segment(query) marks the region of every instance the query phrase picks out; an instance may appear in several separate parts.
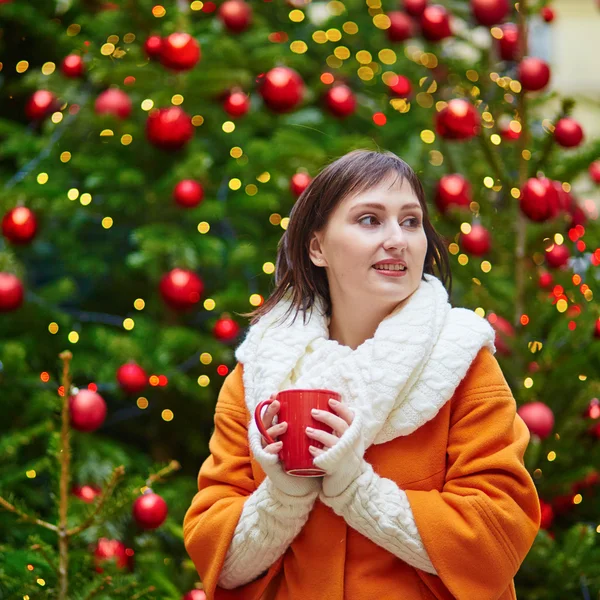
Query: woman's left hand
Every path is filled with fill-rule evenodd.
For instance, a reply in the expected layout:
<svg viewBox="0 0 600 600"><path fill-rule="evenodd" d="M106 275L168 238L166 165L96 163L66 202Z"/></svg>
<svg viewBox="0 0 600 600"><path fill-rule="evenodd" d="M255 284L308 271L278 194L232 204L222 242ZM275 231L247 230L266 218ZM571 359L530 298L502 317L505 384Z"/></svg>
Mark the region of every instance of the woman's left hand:
<svg viewBox="0 0 600 600"><path fill-rule="evenodd" d="M333 431L331 434L318 429L307 428L306 432L307 436L319 442L323 443L325 449L320 449L313 446L309 446L309 450L313 456L317 457L324 453L338 443L340 438L350 426L354 419L354 414L351 409L335 399L330 399L329 404L336 414L324 410L313 409L312 414L313 418L331 427Z"/></svg>

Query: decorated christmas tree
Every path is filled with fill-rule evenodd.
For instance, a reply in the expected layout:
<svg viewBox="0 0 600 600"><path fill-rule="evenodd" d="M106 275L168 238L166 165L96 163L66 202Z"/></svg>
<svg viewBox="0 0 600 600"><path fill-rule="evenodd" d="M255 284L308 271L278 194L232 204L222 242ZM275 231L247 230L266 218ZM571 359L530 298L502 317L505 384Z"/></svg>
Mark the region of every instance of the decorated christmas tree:
<svg viewBox="0 0 600 600"><path fill-rule="evenodd" d="M452 304L474 309L497 329L497 357L532 436L525 460L542 502L542 530L516 577L518 596L529 600L597 597L600 592L600 385L600 312L597 305L600 253L597 197L600 180L600 140L589 139L572 115L576 100L552 88L552 66L530 52L530 23L551 27L555 14L545 1L451 0L242 1L140 0L0 0L0 401L4 416L0 446L0 598L203 598L202 584L183 548L181 523L195 491L197 471L207 455L216 400L225 376L235 367L234 350L249 323L244 315L264 302L272 290L277 246L294 202L324 165L355 148L392 150L415 168L424 183L435 227L446 238L453 263Z"/></svg>

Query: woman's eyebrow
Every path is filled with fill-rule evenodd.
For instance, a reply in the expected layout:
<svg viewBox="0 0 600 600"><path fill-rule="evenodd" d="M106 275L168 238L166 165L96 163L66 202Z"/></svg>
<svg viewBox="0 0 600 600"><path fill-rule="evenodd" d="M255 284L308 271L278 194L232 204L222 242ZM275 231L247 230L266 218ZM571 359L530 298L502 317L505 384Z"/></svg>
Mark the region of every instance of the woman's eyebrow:
<svg viewBox="0 0 600 600"><path fill-rule="evenodd" d="M369 202L365 203L361 203L356 205L352 208L353 211L360 208L371 208L380 210L384 211L387 210L387 206L380 203ZM401 208L401 210L406 210L416 208L421 209L420 203L410 202L405 204Z"/></svg>

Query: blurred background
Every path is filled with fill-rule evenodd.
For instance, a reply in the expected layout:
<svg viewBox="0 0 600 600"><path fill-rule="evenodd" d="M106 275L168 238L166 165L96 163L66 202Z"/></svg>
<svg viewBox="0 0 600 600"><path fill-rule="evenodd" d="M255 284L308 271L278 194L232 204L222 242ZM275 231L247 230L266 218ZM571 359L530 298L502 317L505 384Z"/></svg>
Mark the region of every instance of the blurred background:
<svg viewBox="0 0 600 600"><path fill-rule="evenodd" d="M596 65L600 49L600 3L595 0L438 0L255 1L145 0L0 0L0 407L0 598L163 598L203 600L202 583L183 547L181 521L197 489L197 473L207 456L215 405L224 379L235 366L234 352L250 322L242 315L261 305L272 291L277 247L295 200L325 165L356 148L391 150L411 164L423 181L434 225L447 242L454 275L451 303L475 310L496 328L497 357L532 436L525 459L542 501L542 528L515 581L520 600L600 598L600 311L598 307L600 251L600 82Z"/></svg>

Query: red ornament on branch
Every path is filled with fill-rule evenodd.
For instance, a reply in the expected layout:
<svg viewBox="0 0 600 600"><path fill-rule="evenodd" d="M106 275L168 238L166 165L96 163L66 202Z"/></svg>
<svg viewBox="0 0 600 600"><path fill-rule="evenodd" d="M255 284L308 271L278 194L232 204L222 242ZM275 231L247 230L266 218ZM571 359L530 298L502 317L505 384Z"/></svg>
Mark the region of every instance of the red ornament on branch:
<svg viewBox="0 0 600 600"><path fill-rule="evenodd" d="M229 318L222 318L217 321L213 329L213 334L215 338L222 342L229 342L234 340L238 336L241 329L239 325L233 320Z"/></svg>
<svg viewBox="0 0 600 600"><path fill-rule="evenodd" d="M510 342L515 336L515 332L511 323L502 317L494 313L490 313L487 318L487 319L495 331L495 345L499 354L503 356L509 356L512 354L512 350L510 346Z"/></svg>
<svg viewBox="0 0 600 600"><path fill-rule="evenodd" d="M521 210L530 220L537 222L543 222L555 216L558 212L560 204L558 193L550 180L546 178L530 178L526 182L521 190L519 201Z"/></svg>
<svg viewBox="0 0 600 600"><path fill-rule="evenodd" d="M107 409L105 401L99 394L88 389L81 389L75 396L71 396L69 402L69 408L71 424L73 428L83 432L90 432L99 428L105 420Z"/></svg>
<svg viewBox="0 0 600 600"><path fill-rule="evenodd" d="M132 516L140 528L150 530L155 529L162 525L166 519L168 514L168 508L167 504L163 498L150 490L148 490L134 501L132 509Z"/></svg>
<svg viewBox="0 0 600 600"><path fill-rule="evenodd" d="M122 542L101 537L98 541L94 550L94 557L95 571L99 573L103 572L109 562L113 562L119 570L127 569L131 571L133 568L133 562L134 552L132 548L127 548Z"/></svg>
<svg viewBox="0 0 600 600"><path fill-rule="evenodd" d="M24 291L23 286L18 277L11 273L4 272L0 272L0 312L7 312L15 310L20 307L23 302L24 296Z"/></svg>
<svg viewBox="0 0 600 600"><path fill-rule="evenodd" d="M554 415L552 411L547 405L542 402L537 401L522 405L517 411L520 417L524 420L532 435L537 435L540 439L545 439L551 434L554 424Z"/></svg>
<svg viewBox="0 0 600 600"><path fill-rule="evenodd" d="M428 0L403 0L403 5L405 12L412 16L417 17L421 16L427 6Z"/></svg>
<svg viewBox="0 0 600 600"><path fill-rule="evenodd" d="M78 55L74 54L70 54L64 58L61 64L61 70L63 74L67 77L72 78L77 78L82 76L85 70L85 66L82 57Z"/></svg>
<svg viewBox="0 0 600 600"><path fill-rule="evenodd" d="M217 14L224 25L231 33L238 34L246 30L250 25L252 21L252 9L250 5L242 0L226 0L220 7Z"/></svg>
<svg viewBox="0 0 600 600"><path fill-rule="evenodd" d="M261 78L259 86L259 93L270 110L277 113L285 113L290 111L294 108L302 101L305 91L305 85L300 75L293 69L283 66L279 66L270 70Z"/></svg>
<svg viewBox="0 0 600 600"><path fill-rule="evenodd" d="M509 11L509 4L508 0L470 0L471 9L474 16L479 23L486 26L491 26L501 22L505 18Z"/></svg>
<svg viewBox="0 0 600 600"><path fill-rule="evenodd" d="M543 289L548 289L552 286L553 282L553 277L551 273L547 271L544 271L539 274L538 283L539 287Z"/></svg>
<svg viewBox="0 0 600 600"><path fill-rule="evenodd" d="M162 37L158 35L150 35L144 43L144 50L146 54L150 60L158 60L160 57L162 49Z"/></svg>
<svg viewBox="0 0 600 600"><path fill-rule="evenodd" d="M109 88L98 95L94 106L96 114L101 115L108 114L121 119L125 119L130 116L132 109L132 103L128 95L120 89L114 88Z"/></svg>
<svg viewBox="0 0 600 600"><path fill-rule="evenodd" d="M301 172L295 174L291 177L290 184L290 191L297 197L299 197L309 184L312 178L306 173Z"/></svg>
<svg viewBox="0 0 600 600"><path fill-rule="evenodd" d="M475 256L482 256L489 252L491 245L491 237L489 231L483 226L479 224L473 224L470 231L468 234L462 233L460 237L460 244L466 252Z"/></svg>
<svg viewBox="0 0 600 600"><path fill-rule="evenodd" d="M554 21L555 18L555 14L553 9L552 8L548 6L544 6L541 10L540 12L541 16L545 22L549 23Z"/></svg>
<svg viewBox="0 0 600 600"><path fill-rule="evenodd" d="M142 391L146 386L148 382L148 378L146 373L143 368L133 361L131 361L120 366L116 373L116 378L121 388L128 394L136 394Z"/></svg>
<svg viewBox="0 0 600 600"><path fill-rule="evenodd" d="M33 120L41 120L53 112L59 110L59 102L56 96L51 92L47 90L38 90L32 94L25 107L25 113L28 119Z"/></svg>
<svg viewBox="0 0 600 600"><path fill-rule="evenodd" d="M37 230L37 221L33 212L29 208L22 206L14 208L6 213L2 220L2 233L12 244L28 244L35 237Z"/></svg>
<svg viewBox="0 0 600 600"><path fill-rule="evenodd" d="M594 326L593 337L597 339L600 339L600 319L599 317L596 321Z"/></svg>
<svg viewBox="0 0 600 600"><path fill-rule="evenodd" d="M500 56L504 61L513 61L517 59L518 53L519 34L517 25L513 23L507 23L500 26L501 33L499 38L497 38L497 43Z"/></svg>
<svg viewBox="0 0 600 600"><path fill-rule="evenodd" d="M460 174L450 174L442 176L436 187L435 202L440 212L444 214L451 208L456 207L468 209L472 200L471 193L471 186L468 180Z"/></svg>
<svg viewBox="0 0 600 600"><path fill-rule="evenodd" d="M147 138L152 144L161 149L166 150L176 150L180 149L190 141L194 133L194 129L190 117L178 106L151 110L146 123L146 132Z"/></svg>
<svg viewBox="0 0 600 600"><path fill-rule="evenodd" d="M200 45L190 34L177 32L163 38L159 58L160 62L166 67L174 71L184 71L192 69L198 62L201 57L201 52Z"/></svg>
<svg viewBox="0 0 600 600"><path fill-rule="evenodd" d="M202 280L192 271L179 268L175 268L164 275L161 280L159 286L159 290L164 301L172 308L179 311L187 310L191 308L199 302L204 288Z"/></svg>
<svg viewBox="0 0 600 600"><path fill-rule="evenodd" d="M469 139L478 134L480 127L480 115L474 106L468 101L464 99L456 98L449 101L446 107L436 114L436 130L443 138L453 140L464 140Z"/></svg>
<svg viewBox="0 0 600 600"><path fill-rule="evenodd" d="M431 41L440 41L445 38L451 36L452 32L450 24L450 15L445 7L441 5L434 4L426 7L421 16L421 29L423 37Z"/></svg>
<svg viewBox="0 0 600 600"><path fill-rule="evenodd" d="M552 268L560 268L567 264L570 257L570 253L568 249L565 244L553 244L549 250L546 250L545 255L546 263Z"/></svg>
<svg viewBox="0 0 600 600"><path fill-rule="evenodd" d="M173 191L173 199L178 205L184 208L191 208L195 207L201 203L204 197L204 191L202 185L197 181L190 179L186 179L177 183Z"/></svg>
<svg viewBox="0 0 600 600"><path fill-rule="evenodd" d="M541 499L540 498L541 519L540 528L545 530L549 529L553 522L554 518L554 512L551 504L548 503Z"/></svg>
<svg viewBox="0 0 600 600"><path fill-rule="evenodd" d="M596 184L600 184L600 160L596 160L590 164L588 168L589 175Z"/></svg>
<svg viewBox="0 0 600 600"><path fill-rule="evenodd" d="M555 127L554 136L557 143L562 146L570 148L580 145L584 138L583 130L579 122L572 118L568 117L564 117L557 122Z"/></svg>
<svg viewBox="0 0 600 600"><path fill-rule="evenodd" d="M71 494L81 500L87 503L92 503L97 496L101 494L102 491L100 487L96 485L74 485L71 490Z"/></svg>
<svg viewBox="0 0 600 600"><path fill-rule="evenodd" d="M324 102L327 109L333 116L340 118L344 118L354 113L355 111L357 102L353 92L346 84L337 84L327 89L324 95Z"/></svg>
<svg viewBox="0 0 600 600"><path fill-rule="evenodd" d="M249 111L251 102L249 95L241 91L233 91L223 100L223 108L228 115L233 118L238 118L245 115Z"/></svg>
<svg viewBox="0 0 600 600"><path fill-rule="evenodd" d="M415 25L413 20L406 14L400 11L390 11L387 15L390 20L390 25L386 30L386 34L390 42L402 42L414 36L415 34Z"/></svg>
<svg viewBox="0 0 600 600"><path fill-rule="evenodd" d="M390 94L395 97L407 98L411 95L412 91L412 86L410 80L406 77L402 75L394 75L394 77L390 78L389 89Z"/></svg>
<svg viewBox="0 0 600 600"><path fill-rule="evenodd" d="M544 61L536 57L524 57L519 64L518 71L518 79L521 83L524 90L529 91L538 91L546 87L550 80L551 73L548 64Z"/></svg>

